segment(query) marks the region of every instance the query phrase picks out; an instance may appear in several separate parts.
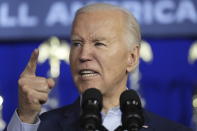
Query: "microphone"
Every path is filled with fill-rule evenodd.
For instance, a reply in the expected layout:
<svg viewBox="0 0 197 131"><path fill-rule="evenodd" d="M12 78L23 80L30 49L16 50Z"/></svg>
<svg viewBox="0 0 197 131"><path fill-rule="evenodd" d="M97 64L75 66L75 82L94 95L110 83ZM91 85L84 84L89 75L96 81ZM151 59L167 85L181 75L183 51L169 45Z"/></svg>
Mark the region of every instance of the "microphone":
<svg viewBox="0 0 197 131"><path fill-rule="evenodd" d="M144 124L144 120L143 111L141 106L141 102L139 97L136 91L132 90L127 90L123 92L120 97L120 109L122 112L122 120L121 118L122 124L122 128L123 130L134 131L138 131Z"/></svg>
<svg viewBox="0 0 197 131"><path fill-rule="evenodd" d="M103 105L102 104L103 99L102 96L101 92L98 89L92 88L88 89L82 94L81 108L80 121L80 123L82 128L86 131L95 131L100 129L102 125L102 120L101 115L100 113Z"/></svg>

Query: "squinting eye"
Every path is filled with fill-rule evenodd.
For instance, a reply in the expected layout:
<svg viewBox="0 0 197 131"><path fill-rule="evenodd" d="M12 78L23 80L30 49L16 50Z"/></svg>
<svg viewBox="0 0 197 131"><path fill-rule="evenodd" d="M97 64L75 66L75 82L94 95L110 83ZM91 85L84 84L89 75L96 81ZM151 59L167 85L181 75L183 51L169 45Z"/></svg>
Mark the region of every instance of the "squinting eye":
<svg viewBox="0 0 197 131"><path fill-rule="evenodd" d="M100 42L96 42L95 45L96 46L105 46L105 44Z"/></svg>
<svg viewBox="0 0 197 131"><path fill-rule="evenodd" d="M75 46L81 46L81 43L79 42L73 42L72 45Z"/></svg>

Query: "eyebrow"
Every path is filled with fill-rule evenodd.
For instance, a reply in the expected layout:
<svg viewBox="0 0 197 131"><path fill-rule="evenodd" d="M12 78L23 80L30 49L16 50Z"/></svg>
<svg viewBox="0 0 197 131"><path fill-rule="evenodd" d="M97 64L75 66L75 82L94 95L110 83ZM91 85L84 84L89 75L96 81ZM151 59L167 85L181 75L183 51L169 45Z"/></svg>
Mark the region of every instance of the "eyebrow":
<svg viewBox="0 0 197 131"><path fill-rule="evenodd" d="M79 40L83 39L83 38L77 35L72 35L71 38L71 40L78 40L81 39ZM93 41L95 41L106 40L106 38L104 37L96 37L94 38L93 36Z"/></svg>
<svg viewBox="0 0 197 131"><path fill-rule="evenodd" d="M83 39L80 35L76 34L72 34L74 35L71 35L71 40L82 40Z"/></svg>
<svg viewBox="0 0 197 131"><path fill-rule="evenodd" d="M98 41L107 41L106 37L95 37L95 39L94 37L92 41L95 41L93 42Z"/></svg>

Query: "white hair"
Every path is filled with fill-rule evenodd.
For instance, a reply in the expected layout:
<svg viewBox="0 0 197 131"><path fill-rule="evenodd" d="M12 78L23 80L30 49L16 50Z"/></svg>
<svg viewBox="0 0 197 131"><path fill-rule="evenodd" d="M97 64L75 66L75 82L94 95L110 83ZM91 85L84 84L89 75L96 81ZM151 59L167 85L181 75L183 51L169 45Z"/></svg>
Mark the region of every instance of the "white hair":
<svg viewBox="0 0 197 131"><path fill-rule="evenodd" d="M126 33L125 31L125 38L128 43L127 43L130 48L132 45L133 44L140 44L141 40L140 26L139 25L137 21L133 15L133 14L128 11L128 10L121 8L117 6L112 5L103 3L95 3L97 4L93 4L87 5L77 10L76 16L81 13L91 12L96 11L101 11L106 10L108 11L113 10L117 10L123 13L125 17L125 20L124 21L126 26L125 29Z"/></svg>

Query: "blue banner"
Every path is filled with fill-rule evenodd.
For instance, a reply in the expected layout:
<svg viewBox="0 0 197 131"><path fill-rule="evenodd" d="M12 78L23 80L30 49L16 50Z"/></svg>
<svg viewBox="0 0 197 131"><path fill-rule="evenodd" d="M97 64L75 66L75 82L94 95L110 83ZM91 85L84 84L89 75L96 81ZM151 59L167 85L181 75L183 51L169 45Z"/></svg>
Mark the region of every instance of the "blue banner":
<svg viewBox="0 0 197 131"><path fill-rule="evenodd" d="M134 14L137 19L141 25L142 30L142 34L146 37L160 37L171 36L169 37L178 36L197 36L197 0L107 0L89 0L83 1L75 0L71 1L61 0L56 1L50 0L35 0L31 1L17 0L0 0L0 40L10 40L33 39L40 39L47 38L50 36L55 35L63 38L67 35L69 35L71 24L75 13L77 9L87 4L98 2L110 3L127 9Z"/></svg>

